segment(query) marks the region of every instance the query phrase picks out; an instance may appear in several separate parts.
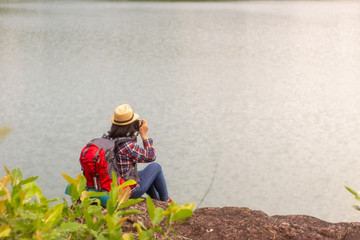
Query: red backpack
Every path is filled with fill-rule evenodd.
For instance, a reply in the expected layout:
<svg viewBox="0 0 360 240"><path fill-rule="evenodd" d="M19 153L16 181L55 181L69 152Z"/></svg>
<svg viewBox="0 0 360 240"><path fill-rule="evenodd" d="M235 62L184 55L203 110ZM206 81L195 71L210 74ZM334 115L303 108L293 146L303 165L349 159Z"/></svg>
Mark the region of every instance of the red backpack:
<svg viewBox="0 0 360 240"><path fill-rule="evenodd" d="M118 167L117 166L114 151L117 141L113 139L103 137L91 140L82 150L79 160L85 177L87 182L87 187L94 189L98 191L110 191L111 187L112 179L112 171L117 175L118 183L120 185L125 182L119 175Z"/></svg>

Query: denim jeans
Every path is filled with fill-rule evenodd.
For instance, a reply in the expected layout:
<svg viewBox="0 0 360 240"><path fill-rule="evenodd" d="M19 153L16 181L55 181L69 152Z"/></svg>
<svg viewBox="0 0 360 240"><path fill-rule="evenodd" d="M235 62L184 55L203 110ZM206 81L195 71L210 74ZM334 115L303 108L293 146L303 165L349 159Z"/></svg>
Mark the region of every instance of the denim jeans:
<svg viewBox="0 0 360 240"><path fill-rule="evenodd" d="M140 179L140 185L132 189L132 194L131 198L139 198L145 193L149 195L153 199L164 201L166 201L169 199L168 194L166 183L160 164L153 162L146 166L145 169L138 171Z"/></svg>

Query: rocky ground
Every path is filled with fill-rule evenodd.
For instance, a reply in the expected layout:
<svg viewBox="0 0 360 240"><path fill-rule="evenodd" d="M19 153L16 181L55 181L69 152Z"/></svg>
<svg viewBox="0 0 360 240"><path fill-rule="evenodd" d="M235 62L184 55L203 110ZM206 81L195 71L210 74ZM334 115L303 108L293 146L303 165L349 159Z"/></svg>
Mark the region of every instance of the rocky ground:
<svg viewBox="0 0 360 240"><path fill-rule="evenodd" d="M310 216L302 215L274 216L268 216L265 212L252 210L248 208L230 207L224 207L222 208L200 208L196 210L192 218L183 224L179 226L176 230L179 235L172 238L176 240L185 239L223 240L226 239L251 240L268 239L285 240L290 239L305 240L360 240L360 223L330 223ZM150 227L150 222L147 214L131 216L124 226L124 231L131 231L132 222L141 221ZM133 207L147 213L146 201L144 201ZM161 202L155 202L156 205L165 209L168 204Z"/></svg>

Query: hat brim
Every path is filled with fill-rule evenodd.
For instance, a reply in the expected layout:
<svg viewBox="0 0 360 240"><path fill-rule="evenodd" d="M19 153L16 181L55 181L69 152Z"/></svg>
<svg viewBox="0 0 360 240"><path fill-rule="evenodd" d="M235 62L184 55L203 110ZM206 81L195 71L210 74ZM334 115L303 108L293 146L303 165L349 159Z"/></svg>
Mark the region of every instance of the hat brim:
<svg viewBox="0 0 360 240"><path fill-rule="evenodd" d="M131 124L132 123L136 121L139 117L139 115L135 113L134 114L133 118L129 121L125 123L116 123L114 120L114 116L111 117L110 120L113 124L122 126Z"/></svg>

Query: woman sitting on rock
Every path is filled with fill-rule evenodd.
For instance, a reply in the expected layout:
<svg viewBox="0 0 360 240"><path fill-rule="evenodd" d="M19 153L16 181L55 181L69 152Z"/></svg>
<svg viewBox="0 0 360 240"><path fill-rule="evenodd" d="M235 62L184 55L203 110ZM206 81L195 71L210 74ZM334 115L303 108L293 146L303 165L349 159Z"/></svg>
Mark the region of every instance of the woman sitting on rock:
<svg viewBox="0 0 360 240"><path fill-rule="evenodd" d="M111 118L112 125L110 130L108 133L110 138L126 138L126 141L121 141L115 148L115 156L118 166L120 176L126 181L132 179L136 181L136 186L132 187L132 193L131 198L139 198L145 193L149 195L153 199L170 202L173 201L169 198L165 179L161 167L158 163L154 163L156 157L152 139L147 136L148 129L147 120L139 120L139 115L134 112L128 104L124 104L119 106L114 110L114 114ZM151 163L142 170L137 171L137 163ZM137 133L139 133L143 141L143 148L137 144Z"/></svg>

